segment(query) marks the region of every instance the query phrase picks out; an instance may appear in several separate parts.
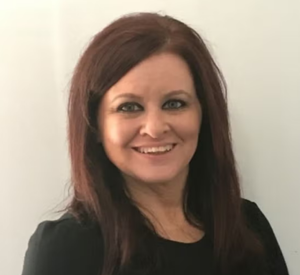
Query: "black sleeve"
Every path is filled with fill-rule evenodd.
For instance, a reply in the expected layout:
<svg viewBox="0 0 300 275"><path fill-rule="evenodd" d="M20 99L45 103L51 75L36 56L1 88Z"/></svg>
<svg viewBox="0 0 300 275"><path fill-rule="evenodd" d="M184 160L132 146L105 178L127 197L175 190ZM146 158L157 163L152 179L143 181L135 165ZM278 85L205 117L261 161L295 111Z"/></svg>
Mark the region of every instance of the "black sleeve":
<svg viewBox="0 0 300 275"><path fill-rule="evenodd" d="M100 238L95 229L89 227L85 227L80 224L74 219L64 219L56 221L47 221L40 224L30 239L27 251L25 257L22 275L99 275L102 263L103 251Z"/></svg>
<svg viewBox="0 0 300 275"><path fill-rule="evenodd" d="M252 228L259 236L265 248L266 252L268 270L270 275L289 275L288 269L283 255L273 230L269 222L265 216L256 203L245 200L246 209L249 222Z"/></svg>

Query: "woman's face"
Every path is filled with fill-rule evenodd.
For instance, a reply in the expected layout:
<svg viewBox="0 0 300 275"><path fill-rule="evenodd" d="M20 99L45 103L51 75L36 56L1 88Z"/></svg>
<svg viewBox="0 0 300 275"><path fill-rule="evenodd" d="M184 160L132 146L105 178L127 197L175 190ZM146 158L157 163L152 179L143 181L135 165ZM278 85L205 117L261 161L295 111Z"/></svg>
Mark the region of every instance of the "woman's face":
<svg viewBox="0 0 300 275"><path fill-rule="evenodd" d="M113 86L105 94L99 108L98 115L99 139L103 144L106 153L109 158L119 169L125 177L148 183L159 183L172 181L187 173L190 160L195 152L197 146L202 114L200 104L197 98L193 80L187 64L181 57L170 53L162 53L150 57L139 64L131 70Z"/></svg>

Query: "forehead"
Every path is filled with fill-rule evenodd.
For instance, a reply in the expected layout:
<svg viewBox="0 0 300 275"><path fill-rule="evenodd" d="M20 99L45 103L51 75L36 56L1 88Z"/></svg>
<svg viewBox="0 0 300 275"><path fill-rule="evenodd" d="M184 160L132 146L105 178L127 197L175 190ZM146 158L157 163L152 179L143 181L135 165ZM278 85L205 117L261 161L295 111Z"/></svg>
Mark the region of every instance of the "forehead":
<svg viewBox="0 0 300 275"><path fill-rule="evenodd" d="M188 92L194 93L194 85L191 73L187 64L180 56L170 53L159 53L161 54L154 55L143 61L132 69L115 84L106 94L107 97L112 98L123 93L135 93L141 96L167 92L174 90L184 90Z"/></svg>

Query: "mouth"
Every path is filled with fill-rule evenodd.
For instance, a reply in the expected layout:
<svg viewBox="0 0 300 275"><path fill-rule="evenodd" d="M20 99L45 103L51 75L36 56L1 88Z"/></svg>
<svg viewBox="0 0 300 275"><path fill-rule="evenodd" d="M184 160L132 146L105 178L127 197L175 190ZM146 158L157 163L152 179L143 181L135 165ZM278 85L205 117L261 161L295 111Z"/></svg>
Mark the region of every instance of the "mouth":
<svg viewBox="0 0 300 275"><path fill-rule="evenodd" d="M175 148L176 144L168 144L166 145L161 146L143 147L133 147L133 149L137 152L142 154L153 155L160 155L165 154L170 152Z"/></svg>

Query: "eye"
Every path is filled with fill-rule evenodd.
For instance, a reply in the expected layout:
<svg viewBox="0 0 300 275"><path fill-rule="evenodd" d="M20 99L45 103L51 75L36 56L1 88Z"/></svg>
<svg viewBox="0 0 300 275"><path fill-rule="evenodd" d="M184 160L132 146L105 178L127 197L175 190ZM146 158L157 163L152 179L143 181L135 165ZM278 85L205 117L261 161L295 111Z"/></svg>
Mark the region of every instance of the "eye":
<svg viewBox="0 0 300 275"><path fill-rule="evenodd" d="M142 110L142 109L141 105L138 104L134 102L128 102L121 104L117 109L118 112L137 112Z"/></svg>
<svg viewBox="0 0 300 275"><path fill-rule="evenodd" d="M181 100L177 100L173 99L168 101L163 105L163 109L169 109L174 110L182 108L186 106L186 103L185 102Z"/></svg>

